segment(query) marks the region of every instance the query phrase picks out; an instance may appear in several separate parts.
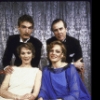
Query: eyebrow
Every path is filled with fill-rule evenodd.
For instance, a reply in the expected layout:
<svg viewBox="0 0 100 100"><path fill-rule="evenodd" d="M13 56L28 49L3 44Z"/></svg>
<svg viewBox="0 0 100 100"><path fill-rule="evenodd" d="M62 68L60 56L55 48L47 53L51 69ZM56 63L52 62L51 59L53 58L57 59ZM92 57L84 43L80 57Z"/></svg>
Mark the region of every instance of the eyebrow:
<svg viewBox="0 0 100 100"><path fill-rule="evenodd" d="M61 27L57 29L54 29L54 32L56 30L63 29L63 27Z"/></svg>
<svg viewBox="0 0 100 100"><path fill-rule="evenodd" d="M29 28L33 28L33 26L30 26L28 27L24 25L20 25L23 27Z"/></svg>

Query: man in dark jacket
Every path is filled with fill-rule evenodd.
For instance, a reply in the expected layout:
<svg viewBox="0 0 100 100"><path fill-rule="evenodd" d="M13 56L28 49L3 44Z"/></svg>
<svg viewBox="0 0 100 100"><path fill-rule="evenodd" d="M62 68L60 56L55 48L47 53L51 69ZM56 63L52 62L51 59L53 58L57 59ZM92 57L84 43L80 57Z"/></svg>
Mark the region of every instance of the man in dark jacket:
<svg viewBox="0 0 100 100"><path fill-rule="evenodd" d="M16 35L9 36L7 42L6 48L4 53L2 61L3 65L3 66L5 69L5 71L9 72L13 71L12 70L11 66L10 68L12 56L14 55L15 57L14 65L15 65L19 66L21 63L21 61L17 53L16 49L20 44L28 42L31 42L35 48L35 57L33 58L31 63L33 67L38 67L40 61L41 55L42 42L36 38L31 36L32 33L34 28L34 22L31 16L29 15L25 15L27 14L23 15L20 17L19 16L18 23L18 29L20 34Z"/></svg>
<svg viewBox="0 0 100 100"><path fill-rule="evenodd" d="M61 19L56 19L52 22L51 26L51 30L54 34L54 36L50 38L46 41L47 45L56 40L62 41L66 48L67 52L66 56L66 60L69 64L70 63L74 64L78 71L82 73L83 71L84 73L84 63L82 61L83 57L82 59L82 51L79 40L76 39L72 37L67 35L66 32L67 34L67 24Z"/></svg>

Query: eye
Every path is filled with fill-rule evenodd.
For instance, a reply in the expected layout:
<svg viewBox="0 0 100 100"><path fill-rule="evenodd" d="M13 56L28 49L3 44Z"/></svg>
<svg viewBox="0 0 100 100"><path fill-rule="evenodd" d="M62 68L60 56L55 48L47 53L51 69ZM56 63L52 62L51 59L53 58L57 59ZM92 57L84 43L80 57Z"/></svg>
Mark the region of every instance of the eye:
<svg viewBox="0 0 100 100"><path fill-rule="evenodd" d="M57 32L57 29L52 30L55 32Z"/></svg>
<svg viewBox="0 0 100 100"><path fill-rule="evenodd" d="M26 53L22 52L20 53L23 55Z"/></svg>
<svg viewBox="0 0 100 100"><path fill-rule="evenodd" d="M31 54L31 52L27 52L27 54Z"/></svg>
<svg viewBox="0 0 100 100"><path fill-rule="evenodd" d="M60 28L61 31L63 28Z"/></svg>
<svg viewBox="0 0 100 100"><path fill-rule="evenodd" d="M56 50L56 53L60 53L60 51L58 50Z"/></svg>
<svg viewBox="0 0 100 100"><path fill-rule="evenodd" d="M33 29L32 25L31 27L28 27L28 29Z"/></svg>
<svg viewBox="0 0 100 100"><path fill-rule="evenodd" d="M27 26L22 26L20 27L25 29L26 27Z"/></svg>

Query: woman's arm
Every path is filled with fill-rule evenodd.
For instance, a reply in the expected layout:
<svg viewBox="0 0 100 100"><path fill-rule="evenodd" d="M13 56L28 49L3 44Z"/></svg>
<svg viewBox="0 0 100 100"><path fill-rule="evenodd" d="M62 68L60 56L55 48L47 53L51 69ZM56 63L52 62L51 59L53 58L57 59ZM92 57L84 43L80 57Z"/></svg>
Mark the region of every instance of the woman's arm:
<svg viewBox="0 0 100 100"><path fill-rule="evenodd" d="M38 100L42 100L44 99L40 97L39 99L38 97Z"/></svg>
<svg viewBox="0 0 100 100"><path fill-rule="evenodd" d="M6 74L5 78L4 79L0 88L0 95L4 98L16 99L16 97L19 97L17 95L12 93L8 91L9 85L11 74Z"/></svg>
<svg viewBox="0 0 100 100"><path fill-rule="evenodd" d="M75 100L79 98L79 94L80 90L79 88L80 88L79 80L79 76L77 75L79 75L77 71L73 65L71 65L66 71L66 79L68 83L69 93L70 94L63 97L61 98L64 100Z"/></svg>
<svg viewBox="0 0 100 100"><path fill-rule="evenodd" d="M38 95L40 90L41 84L42 72L43 71L39 70L36 75L34 88L33 91L32 96L33 94L34 99L37 98Z"/></svg>

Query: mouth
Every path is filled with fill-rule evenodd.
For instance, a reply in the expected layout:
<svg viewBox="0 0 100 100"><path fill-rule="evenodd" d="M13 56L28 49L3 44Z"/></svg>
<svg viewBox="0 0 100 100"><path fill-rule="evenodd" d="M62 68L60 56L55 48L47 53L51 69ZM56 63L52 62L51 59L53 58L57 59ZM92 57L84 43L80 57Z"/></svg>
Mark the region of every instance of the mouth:
<svg viewBox="0 0 100 100"><path fill-rule="evenodd" d="M31 36L28 34L24 34L24 36Z"/></svg>
<svg viewBox="0 0 100 100"><path fill-rule="evenodd" d="M52 56L51 55L51 59L56 59L58 57Z"/></svg>
<svg viewBox="0 0 100 100"><path fill-rule="evenodd" d="M24 61L29 61L29 59L24 59Z"/></svg>

